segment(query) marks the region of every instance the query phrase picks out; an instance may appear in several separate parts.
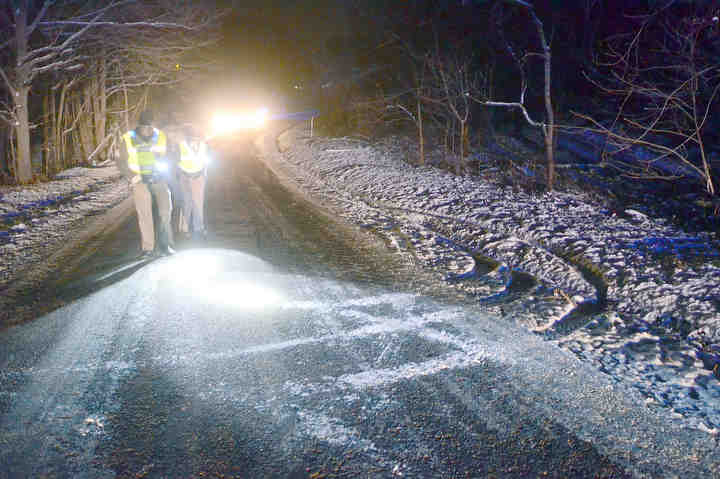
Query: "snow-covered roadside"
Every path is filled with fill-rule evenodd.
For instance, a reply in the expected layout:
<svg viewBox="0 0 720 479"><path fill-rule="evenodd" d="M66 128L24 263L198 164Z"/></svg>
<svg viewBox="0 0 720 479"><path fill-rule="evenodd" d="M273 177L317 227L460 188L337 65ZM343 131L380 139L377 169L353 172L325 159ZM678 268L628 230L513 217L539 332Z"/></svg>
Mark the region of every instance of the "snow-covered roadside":
<svg viewBox="0 0 720 479"><path fill-rule="evenodd" d="M720 429L720 334L720 266L717 247L707 235L691 236L665 222L635 210L625 210L620 216L595 204L585 195L557 192L533 196L480 177L459 177L431 167L415 167L399 160L407 155L402 141L395 139L372 145L353 139L307 138L306 131L290 130L278 143L282 154L275 158L276 165L309 195L335 208L345 219L383 237L409 259L436 275L438 279L486 304L490 310L522 324L593 364L616 380L631 384L645 394L649 407L666 408L673 418L716 435ZM607 299L607 307L599 311L595 306Z"/></svg>
<svg viewBox="0 0 720 479"><path fill-rule="evenodd" d="M42 274L35 274L37 270L46 270L48 261L62 248L70 247L75 242L82 241L88 232L87 227L95 218L123 202L129 195L128 183L124 180L116 167L112 165L98 168L76 167L60 173L53 181L20 187L0 186L0 286L0 325L23 318L11 316L18 310L10 310L4 306L13 302L15 293L34 287L34 279L42 280Z"/></svg>

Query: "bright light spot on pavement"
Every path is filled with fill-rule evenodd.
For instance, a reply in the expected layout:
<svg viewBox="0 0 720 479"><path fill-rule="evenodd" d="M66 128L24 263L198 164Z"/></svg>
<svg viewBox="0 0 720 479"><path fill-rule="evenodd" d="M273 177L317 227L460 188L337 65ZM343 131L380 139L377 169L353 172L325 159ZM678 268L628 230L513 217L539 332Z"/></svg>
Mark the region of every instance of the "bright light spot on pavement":
<svg viewBox="0 0 720 479"><path fill-rule="evenodd" d="M170 265L173 269L174 277L182 281L192 281L206 278L217 273L220 269L220 258L217 252L197 250L182 253L172 258L173 260Z"/></svg>
<svg viewBox="0 0 720 479"><path fill-rule="evenodd" d="M265 275L263 270L257 271L257 258L244 255L239 256L223 254L222 251L197 249L182 252L170 258L166 265L170 270L169 274L177 289L188 291L195 299L204 303L247 309L259 309L282 306L286 301L282 296L267 280L274 275Z"/></svg>
<svg viewBox="0 0 720 479"><path fill-rule="evenodd" d="M245 309L262 309L281 306L284 302L283 297L275 290L268 286L248 279L244 280L240 280L229 278L222 281L212 281L201 287L195 290L195 295L210 303Z"/></svg>

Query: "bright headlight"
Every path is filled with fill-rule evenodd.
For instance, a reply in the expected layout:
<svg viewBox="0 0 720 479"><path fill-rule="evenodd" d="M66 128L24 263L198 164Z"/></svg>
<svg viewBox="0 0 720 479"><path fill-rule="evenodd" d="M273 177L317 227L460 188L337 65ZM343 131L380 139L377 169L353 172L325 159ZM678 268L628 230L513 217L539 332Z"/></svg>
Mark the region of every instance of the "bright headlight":
<svg viewBox="0 0 720 479"><path fill-rule="evenodd" d="M161 172L167 172L168 170L168 165L166 162L162 161L156 161L155 163L155 167L156 171Z"/></svg>
<svg viewBox="0 0 720 479"><path fill-rule="evenodd" d="M214 116L211 124L212 136L216 136L233 132L239 130L250 130L263 128L267 121L269 112L265 107L254 111L235 114L219 113Z"/></svg>
<svg viewBox="0 0 720 479"><path fill-rule="evenodd" d="M267 108L261 108L256 111L253 114L252 120L253 128L259 128L264 127L266 123L268 118L268 112Z"/></svg>

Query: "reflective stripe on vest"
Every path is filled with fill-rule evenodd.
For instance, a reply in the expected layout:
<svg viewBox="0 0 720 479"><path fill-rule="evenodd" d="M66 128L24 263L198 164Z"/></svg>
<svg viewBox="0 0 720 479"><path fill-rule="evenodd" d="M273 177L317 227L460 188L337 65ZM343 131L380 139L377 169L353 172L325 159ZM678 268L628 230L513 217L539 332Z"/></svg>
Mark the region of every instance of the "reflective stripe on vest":
<svg viewBox="0 0 720 479"><path fill-rule="evenodd" d="M153 136L146 140L136 134L134 130L129 131L123 135L128 154L128 167L133 173L140 174L151 174L158 156L163 156L166 154L167 142L165 133L153 127Z"/></svg>
<svg viewBox="0 0 720 479"><path fill-rule="evenodd" d="M207 145L203 142L196 143L196 148L191 147L186 141L180 141L180 153L181 155L179 165L180 169L186 173L192 174L200 172L207 166L208 160Z"/></svg>

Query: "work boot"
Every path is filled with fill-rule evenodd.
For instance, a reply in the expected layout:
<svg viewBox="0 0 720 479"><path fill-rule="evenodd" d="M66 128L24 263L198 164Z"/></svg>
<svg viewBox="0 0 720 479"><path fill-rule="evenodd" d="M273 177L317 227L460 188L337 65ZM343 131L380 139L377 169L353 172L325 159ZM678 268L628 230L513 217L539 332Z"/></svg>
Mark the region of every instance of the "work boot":
<svg viewBox="0 0 720 479"><path fill-rule="evenodd" d="M151 250L143 250L136 258L137 260L142 261L146 260L151 259L154 257L154 252Z"/></svg>
<svg viewBox="0 0 720 479"><path fill-rule="evenodd" d="M194 231L192 234L192 240L196 242L204 242L207 240L207 236L206 231L202 230L198 231Z"/></svg>
<svg viewBox="0 0 720 479"><path fill-rule="evenodd" d="M168 256L175 254L175 250L169 246L161 246L156 248L153 252L153 256L157 258Z"/></svg>

